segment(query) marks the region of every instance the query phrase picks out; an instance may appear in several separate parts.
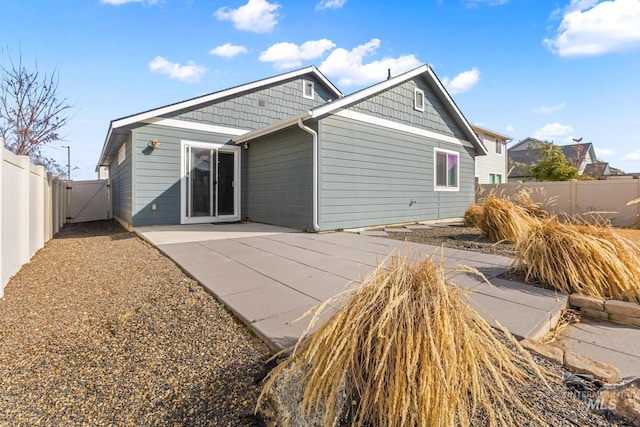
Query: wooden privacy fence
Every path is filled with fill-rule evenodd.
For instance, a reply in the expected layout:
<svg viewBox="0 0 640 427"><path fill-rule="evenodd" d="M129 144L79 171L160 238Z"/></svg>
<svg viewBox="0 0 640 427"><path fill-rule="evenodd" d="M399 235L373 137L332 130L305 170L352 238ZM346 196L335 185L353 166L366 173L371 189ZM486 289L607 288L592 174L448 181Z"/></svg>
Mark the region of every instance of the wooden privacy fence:
<svg viewBox="0 0 640 427"><path fill-rule="evenodd" d="M483 198L493 191L508 198L523 189L529 189L535 202L544 202L556 196L555 204L549 208L552 213L571 216L578 215L584 217L597 216L610 221L614 226L627 227L637 223L640 218L640 203L627 205L630 201L640 198L640 179L617 179L613 180L550 182L536 182L514 183L491 185L479 185L476 197L477 201Z"/></svg>
<svg viewBox="0 0 640 427"><path fill-rule="evenodd" d="M2 147L0 153L0 293L2 298L5 285L13 275L64 225L67 216L68 196L66 182L53 177L44 171L44 167L31 164L27 156L18 156Z"/></svg>

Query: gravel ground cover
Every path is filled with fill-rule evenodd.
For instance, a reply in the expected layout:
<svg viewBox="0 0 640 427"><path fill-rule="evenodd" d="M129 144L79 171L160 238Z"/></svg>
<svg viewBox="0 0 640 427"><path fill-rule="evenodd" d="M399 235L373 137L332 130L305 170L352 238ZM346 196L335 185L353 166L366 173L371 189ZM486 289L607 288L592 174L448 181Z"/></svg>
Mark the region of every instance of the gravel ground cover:
<svg viewBox="0 0 640 427"><path fill-rule="evenodd" d="M253 412L259 390L253 384L253 376L262 370L271 350L252 334L209 294L154 248L112 221L67 226L52 240L10 281L0 302L0 425L17 426L133 425L238 426L250 424L243 416Z"/></svg>

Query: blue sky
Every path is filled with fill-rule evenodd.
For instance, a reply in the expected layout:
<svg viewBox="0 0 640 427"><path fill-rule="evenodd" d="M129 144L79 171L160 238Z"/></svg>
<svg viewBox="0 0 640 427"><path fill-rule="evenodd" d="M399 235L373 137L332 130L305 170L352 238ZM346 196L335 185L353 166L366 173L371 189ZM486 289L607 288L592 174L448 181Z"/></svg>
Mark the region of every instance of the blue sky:
<svg viewBox="0 0 640 427"><path fill-rule="evenodd" d="M628 172L640 172L640 0L561 0L554 2L535 0L423 0L401 1L354 0L220 0L10 0L3 2L3 22L0 28L1 63L22 53L23 64L47 72L59 72L59 92L73 104L72 117L63 132L67 139L45 152L66 165L66 145L71 145L72 179L95 179L94 170L111 120L313 64L346 94L385 79L389 67L394 75L428 62L443 82L468 121L509 135L516 141L532 136L563 144L580 137L594 144L599 158Z"/></svg>

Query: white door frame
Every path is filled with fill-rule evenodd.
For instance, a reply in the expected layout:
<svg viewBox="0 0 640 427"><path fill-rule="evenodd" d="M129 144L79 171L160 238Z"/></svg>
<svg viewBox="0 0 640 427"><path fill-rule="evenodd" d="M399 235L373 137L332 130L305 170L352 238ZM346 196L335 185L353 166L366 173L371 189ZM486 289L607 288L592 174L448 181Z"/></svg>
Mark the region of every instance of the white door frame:
<svg viewBox="0 0 640 427"><path fill-rule="evenodd" d="M241 175L240 171L241 161L240 162L241 151L239 146L186 140L181 140L180 167L180 220L181 224L209 223L226 222L233 222L240 221L241 215L241 183L240 179ZM187 147L203 148L225 153L234 153L234 215L219 215L207 216L189 217L187 211L187 193L189 190L187 186L188 182L187 175L185 153ZM219 196L216 183L215 198ZM217 210L218 203L216 199L215 205ZM218 172L218 168L216 164L216 175ZM216 182L218 181L216 176Z"/></svg>

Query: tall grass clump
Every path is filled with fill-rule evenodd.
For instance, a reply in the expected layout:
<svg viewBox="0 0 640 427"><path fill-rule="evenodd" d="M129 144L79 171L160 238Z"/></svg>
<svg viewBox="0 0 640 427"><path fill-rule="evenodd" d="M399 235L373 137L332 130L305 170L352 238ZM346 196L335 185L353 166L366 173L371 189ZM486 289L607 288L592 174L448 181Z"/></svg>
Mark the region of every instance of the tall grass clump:
<svg viewBox="0 0 640 427"><path fill-rule="evenodd" d="M480 222L483 214L483 209L482 205L473 203L467 209L464 214L464 225L468 227L479 227Z"/></svg>
<svg viewBox="0 0 640 427"><path fill-rule="evenodd" d="M637 246L614 232L611 228L594 225L585 222L581 224L561 223L555 218L550 218L533 226L525 238L519 240L516 245L517 254L514 263L515 268L524 268L527 273L527 279L531 278L545 282L564 293L576 293L604 299L614 299L633 302L640 302L640 253Z"/></svg>
<svg viewBox="0 0 640 427"><path fill-rule="evenodd" d="M306 416L322 407L325 411L325 426L337 425L342 415L350 408L350 425L401 426L438 426L469 425L475 414L491 425L515 425L514 410L524 414L532 420L539 419L523 404L514 387L530 380L524 370L525 366L542 378L542 374L529 355L514 342L514 351L497 338L497 333L465 301L462 290L445 280L443 268L428 258L420 262L413 262L407 258L398 257L391 260L387 266L380 266L357 288L349 293L344 307L311 335L299 342L292 354L273 371L263 390L264 396L280 373L302 370L299 382L304 388L302 411ZM345 392L354 407L342 408L336 402L336 394ZM333 303L331 299L318 308L316 320L323 308Z"/></svg>
<svg viewBox="0 0 640 427"><path fill-rule="evenodd" d="M521 207L506 199L500 198L493 194L487 197L482 206L482 214L479 219L478 226L486 236L497 241L504 241L517 242L521 235L526 235L531 227L539 221L530 215Z"/></svg>
<svg viewBox="0 0 640 427"><path fill-rule="evenodd" d="M544 189L536 189L536 193L546 201L544 202L535 202L532 189L524 188L511 197L512 201L519 206L523 208L526 213L533 218L542 219L548 218L550 215L549 210L556 204L557 200L556 196L550 198L546 197Z"/></svg>

